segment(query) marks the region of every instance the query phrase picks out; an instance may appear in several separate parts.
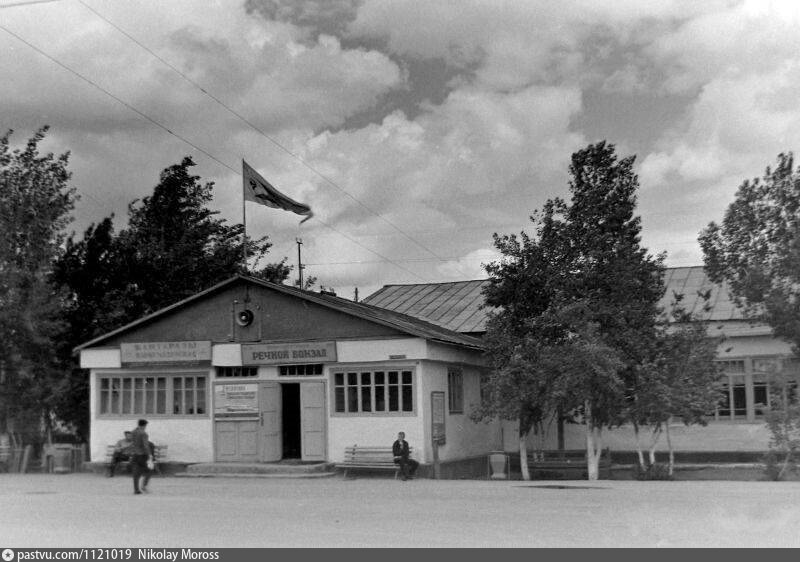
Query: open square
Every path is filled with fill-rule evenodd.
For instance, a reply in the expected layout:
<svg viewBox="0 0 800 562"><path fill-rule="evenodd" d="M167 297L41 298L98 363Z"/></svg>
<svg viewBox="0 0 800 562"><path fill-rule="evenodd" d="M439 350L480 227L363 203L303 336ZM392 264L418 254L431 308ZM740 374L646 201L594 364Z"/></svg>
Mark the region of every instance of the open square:
<svg viewBox="0 0 800 562"><path fill-rule="evenodd" d="M61 475L0 475L0 527L5 547L567 547L800 547L800 483L705 481L661 482L613 481L544 481L416 480L404 482L388 478L320 479L254 478L153 478L149 495L133 496L130 477L107 478L90 474Z"/></svg>

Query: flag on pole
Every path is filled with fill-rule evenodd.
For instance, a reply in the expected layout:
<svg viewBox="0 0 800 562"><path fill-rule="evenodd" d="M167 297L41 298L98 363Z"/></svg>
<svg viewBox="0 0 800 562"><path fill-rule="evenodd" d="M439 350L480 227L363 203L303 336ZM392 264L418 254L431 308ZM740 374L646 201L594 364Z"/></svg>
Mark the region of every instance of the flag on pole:
<svg viewBox="0 0 800 562"><path fill-rule="evenodd" d="M280 192L268 182L257 172L243 160L243 168L244 200L250 201L274 208L281 209L295 213L299 215L307 215L301 222L301 223L313 217L313 213L308 205L297 202Z"/></svg>

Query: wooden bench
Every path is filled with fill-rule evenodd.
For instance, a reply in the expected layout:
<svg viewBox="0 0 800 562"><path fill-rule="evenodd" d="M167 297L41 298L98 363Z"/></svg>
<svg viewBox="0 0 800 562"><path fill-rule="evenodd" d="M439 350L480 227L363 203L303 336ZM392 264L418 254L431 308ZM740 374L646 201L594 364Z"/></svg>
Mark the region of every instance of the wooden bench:
<svg viewBox="0 0 800 562"><path fill-rule="evenodd" d="M161 475L161 464L167 461L168 445L153 445L154 471ZM106 445L105 464L107 468L110 468L116 446L114 445ZM130 461L121 461L120 464L128 464Z"/></svg>
<svg viewBox="0 0 800 562"><path fill-rule="evenodd" d="M394 457L392 447L379 447L363 446L353 445L355 446L345 448L345 453L344 462L336 464L336 466L344 469L344 477L347 477L347 470L356 468L361 469L386 470L390 470L394 471L394 476L396 480L400 470L400 466L394 462ZM412 449L408 448L411 454Z"/></svg>
<svg viewBox="0 0 800 562"><path fill-rule="evenodd" d="M528 467L531 472L553 472L563 475L571 472L580 471L581 478L586 478L588 474L586 451L582 449L576 450L565 450L561 451L555 450L539 451L528 455ZM611 465L610 449L606 448L601 451L598 467L598 476L602 478L605 474L606 478L610 477Z"/></svg>

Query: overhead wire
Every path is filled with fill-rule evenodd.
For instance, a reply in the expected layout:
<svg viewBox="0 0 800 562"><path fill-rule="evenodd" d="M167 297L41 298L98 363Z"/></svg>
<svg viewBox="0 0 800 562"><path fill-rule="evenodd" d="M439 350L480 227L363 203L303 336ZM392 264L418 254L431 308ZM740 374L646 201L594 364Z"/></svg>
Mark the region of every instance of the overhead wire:
<svg viewBox="0 0 800 562"><path fill-rule="evenodd" d="M237 111L228 105L201 85L125 30L82 0L76 0L90 11L173 71L183 79L262 136L288 155L296 160L309 170L327 183L335 188L372 214L390 226L409 240L433 256L443 260L431 249L414 238L407 232L375 210L370 207L313 166L301 156L293 152Z"/></svg>
<svg viewBox="0 0 800 562"><path fill-rule="evenodd" d="M95 82L57 59L40 48L6 27L0 24L2 30L49 60L104 94L110 97L128 109L160 129L188 145L237 175L241 177L241 172L216 157L207 151L148 115ZM379 257L386 263L393 265L419 279L425 281L421 276L397 263L380 253L365 246L352 237L319 218L314 216L320 223L358 246Z"/></svg>

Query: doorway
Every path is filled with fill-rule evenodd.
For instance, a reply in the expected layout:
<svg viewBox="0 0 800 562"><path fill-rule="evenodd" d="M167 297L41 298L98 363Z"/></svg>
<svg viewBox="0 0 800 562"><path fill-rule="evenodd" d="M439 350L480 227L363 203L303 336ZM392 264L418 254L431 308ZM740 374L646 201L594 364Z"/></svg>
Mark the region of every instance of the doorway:
<svg viewBox="0 0 800 562"><path fill-rule="evenodd" d="M301 402L300 383L281 383L282 417L282 440L283 446L282 459L298 459L302 458Z"/></svg>

